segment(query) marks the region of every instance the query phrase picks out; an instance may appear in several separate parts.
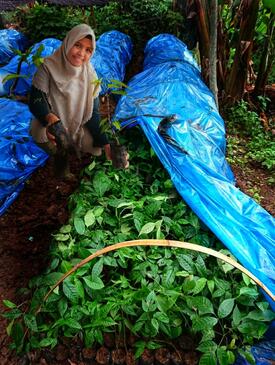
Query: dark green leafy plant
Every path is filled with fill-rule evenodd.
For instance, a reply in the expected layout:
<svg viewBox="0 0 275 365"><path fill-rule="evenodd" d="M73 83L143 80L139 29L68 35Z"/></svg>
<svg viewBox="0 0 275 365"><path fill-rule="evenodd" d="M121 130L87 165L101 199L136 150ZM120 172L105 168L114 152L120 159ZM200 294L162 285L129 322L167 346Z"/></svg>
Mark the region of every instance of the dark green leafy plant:
<svg viewBox="0 0 275 365"><path fill-rule="evenodd" d="M227 127L228 131L231 136L228 140L228 156L230 164L235 162L245 164L250 160L259 163L264 167L270 170L274 169L275 163L275 143L271 130L265 130L257 113L250 110L247 101L242 100L235 106L230 108L227 115L228 122ZM259 101L263 107L266 106L267 100L260 97ZM241 147L242 149L241 154L243 156L236 161L236 156L241 156L236 152Z"/></svg>
<svg viewBox="0 0 275 365"><path fill-rule="evenodd" d="M157 2L153 0L144 0L141 2L138 0L127 1L129 2L112 1L106 6L95 9L95 15L97 27L97 33L100 34L106 31L114 29L124 32L132 37L134 44L138 44L143 43L150 38L160 33L167 33L167 32L178 35L182 32L184 25L184 20L182 15L178 12L172 10L172 2L169 0L162 0ZM150 27L148 27L148 23L150 23Z"/></svg>
<svg viewBox="0 0 275 365"><path fill-rule="evenodd" d="M64 7L55 5L41 4L35 2L33 7L23 6L16 9L13 15L13 22L19 24L21 30L28 38L34 42L38 42L46 38L50 38L51 37L63 40L67 32L77 24L88 22L86 15L79 8L69 7Z"/></svg>
<svg viewBox="0 0 275 365"><path fill-rule="evenodd" d="M113 170L109 162L96 164L95 160L86 168L78 192L72 195L69 204L71 215L69 222L53 235L54 241L51 252L51 263L45 274L31 280L30 285L33 295L27 312L9 301L3 302L11 310L4 315L10 320L8 332L13 339L13 346L17 351L56 346L61 336L72 338L78 336L83 340L86 347L103 343L103 332L125 333L127 329L138 337L135 347L137 357L141 354L145 347L156 348L163 338L174 340L183 333L192 336L201 355L200 364L233 364L237 353L241 349L246 358L252 362L253 358L249 351L249 346L262 337L274 315L251 280L230 265L203 254L176 249L152 247L124 248L90 262L76 271L54 290L44 304L42 299L51 287L61 276L84 258L107 245L126 240L141 238L164 238L189 241L207 246L222 247L179 197L166 173L148 147L143 139L141 144L134 137L130 150L133 163L128 170ZM229 255L228 250L221 251Z"/></svg>

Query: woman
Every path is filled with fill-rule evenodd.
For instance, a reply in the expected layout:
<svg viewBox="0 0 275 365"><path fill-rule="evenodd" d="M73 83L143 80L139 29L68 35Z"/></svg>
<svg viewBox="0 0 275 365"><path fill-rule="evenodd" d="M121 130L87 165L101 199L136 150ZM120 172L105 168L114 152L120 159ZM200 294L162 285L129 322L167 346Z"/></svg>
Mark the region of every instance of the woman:
<svg viewBox="0 0 275 365"><path fill-rule="evenodd" d="M101 155L102 147L104 148L107 159L111 159L110 145L105 134L101 133L99 125L100 120L98 95L100 88L95 70L89 62L95 50L95 36L93 31L87 24L80 24L71 29L66 36L60 48L56 50L54 54L46 58L34 76L30 97L30 110L36 119L32 121L30 132L37 144L54 158L55 174L61 178L71 178L68 163L68 146L74 147L77 153L86 152L96 155ZM67 143L59 144L56 137L49 130L53 129L59 126L58 130L65 133Z"/></svg>

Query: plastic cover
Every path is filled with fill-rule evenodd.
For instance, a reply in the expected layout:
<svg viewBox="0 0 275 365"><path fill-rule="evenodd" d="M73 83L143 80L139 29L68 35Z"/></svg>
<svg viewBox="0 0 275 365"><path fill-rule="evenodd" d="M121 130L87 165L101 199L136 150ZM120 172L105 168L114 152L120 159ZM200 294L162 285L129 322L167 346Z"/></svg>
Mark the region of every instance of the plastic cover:
<svg viewBox="0 0 275 365"><path fill-rule="evenodd" d="M144 71L134 77L128 84L129 88L127 95L122 97L117 106L114 118L121 120L124 126L134 123L139 123L160 160L169 173L174 184L180 194L190 207L227 247L239 261L274 293L275 289L275 221L272 216L252 199L240 191L234 184L234 178L230 168L225 159L225 134L224 123L217 110L213 96L202 80L198 69L185 45L174 36L167 34L163 34L151 39L146 46L145 52ZM169 117L175 114L176 120L171 119L164 133L159 133L162 129L160 123L164 117ZM275 304L270 297L267 297L274 311Z"/></svg>
<svg viewBox="0 0 275 365"><path fill-rule="evenodd" d="M102 89L100 94L102 95L106 94L109 90L108 85L112 79L120 81L124 81L126 65L127 65L131 59L132 55L132 43L131 38L127 35L118 31L113 30L102 34L99 38L96 44L96 50L94 55L91 61L95 68L99 79L102 78L102 83L101 85Z"/></svg>
<svg viewBox="0 0 275 365"><path fill-rule="evenodd" d="M12 29L1 29L0 32L0 65L6 64L11 58L15 55L14 50L15 49L22 51L26 49L28 45L28 41L26 37L21 33L16 30Z"/></svg>
<svg viewBox="0 0 275 365"><path fill-rule="evenodd" d="M0 216L6 210L15 199L24 186L24 183L36 168L44 163L47 158L47 154L40 149L33 141L28 132L30 123L32 116L27 105L10 99L0 98L0 108L1 112L0 117Z"/></svg>

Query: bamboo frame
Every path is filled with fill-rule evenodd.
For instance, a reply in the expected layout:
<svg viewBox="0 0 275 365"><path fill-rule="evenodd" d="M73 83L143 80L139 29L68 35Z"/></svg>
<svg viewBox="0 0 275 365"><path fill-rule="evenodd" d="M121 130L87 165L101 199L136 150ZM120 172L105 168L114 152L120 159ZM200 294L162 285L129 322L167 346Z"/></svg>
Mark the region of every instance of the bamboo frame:
<svg viewBox="0 0 275 365"><path fill-rule="evenodd" d="M209 248L195 244L185 242L170 240L144 239L139 240L126 241L111 245L99 250L93 254L84 259L63 275L49 291L45 296L42 303L47 300L50 295L56 287L60 285L66 278L78 269L95 258L102 255L115 250L127 247L144 246L151 246L172 247L185 249L203 253L210 255L222 260L238 269L245 274L263 289L268 296L275 302L275 295L255 276L249 271L237 262L231 258L221 253ZM41 310L42 304L39 308L36 313L37 313Z"/></svg>

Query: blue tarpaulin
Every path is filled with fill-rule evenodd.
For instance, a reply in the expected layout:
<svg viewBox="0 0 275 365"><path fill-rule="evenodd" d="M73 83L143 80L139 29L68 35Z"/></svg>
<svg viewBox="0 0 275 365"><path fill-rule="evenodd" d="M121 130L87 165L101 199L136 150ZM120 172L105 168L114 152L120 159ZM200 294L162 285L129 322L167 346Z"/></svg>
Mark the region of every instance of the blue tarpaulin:
<svg viewBox="0 0 275 365"><path fill-rule="evenodd" d="M24 183L30 176L36 168L44 163L48 156L34 143L28 132L30 123L32 116L27 105L19 102L3 98L0 98L0 216L15 199L24 186Z"/></svg>
<svg viewBox="0 0 275 365"><path fill-rule="evenodd" d="M48 156L40 149L35 144L28 134L31 119L33 118L26 105L22 103L3 98L0 98L0 215L3 214L8 207L18 195L24 185L24 181L30 176L33 171L44 163ZM106 86L112 78L122 82L125 74L125 68L131 57L132 51L132 44L130 38L122 33L116 31L112 31L102 35L98 41L98 45L93 63L98 74L104 81ZM30 54L28 62L22 62L21 74L28 76L25 78L20 78L14 93L21 95L25 95L30 89L32 79L37 67L32 63L32 56ZM34 54L42 43L44 46L42 57L52 54L57 47L61 44L61 41L54 39L46 39L33 46L32 54ZM0 75L15 74L20 57L14 57L9 64L0 69ZM2 95L8 93L12 81L8 81L4 86ZM103 92L107 90L103 83Z"/></svg>
<svg viewBox="0 0 275 365"><path fill-rule="evenodd" d="M198 69L185 45L172 35L162 34L150 40L147 45L145 51L144 71L134 77L128 84L129 88L127 95L122 97L117 106L114 119L121 120L123 125L127 125L132 122L140 125L160 160L169 173L174 184L181 196L198 216L215 234L244 266L269 288L270 292L275 294L275 221L271 215L251 198L240 191L234 184L234 177L225 158L225 134L224 123L217 110L212 93L203 82ZM164 129L160 123L167 116L169 121ZM274 311L275 301L268 297Z"/></svg>
<svg viewBox="0 0 275 365"><path fill-rule="evenodd" d="M0 65L6 64L14 55L15 57L15 51L13 50L18 50L23 51L27 48L29 43L26 37L21 33L16 30L12 29L1 29L0 32Z"/></svg>
<svg viewBox="0 0 275 365"><path fill-rule="evenodd" d="M131 38L127 35L118 31L113 30L105 33L100 36L96 44L96 50L94 55L91 61L95 68L99 79L102 79L101 89L101 96L107 93L109 89L108 84L113 80L123 81L125 76L125 72L126 66L130 61L132 57L132 43Z"/></svg>

